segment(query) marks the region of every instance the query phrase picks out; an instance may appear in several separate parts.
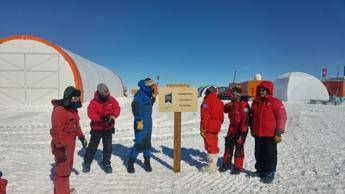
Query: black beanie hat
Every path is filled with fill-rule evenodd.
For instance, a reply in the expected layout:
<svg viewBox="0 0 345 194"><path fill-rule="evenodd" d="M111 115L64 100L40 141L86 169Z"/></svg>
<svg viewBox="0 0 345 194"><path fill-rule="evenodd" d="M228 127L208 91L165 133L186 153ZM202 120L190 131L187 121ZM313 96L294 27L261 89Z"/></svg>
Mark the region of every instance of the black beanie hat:
<svg viewBox="0 0 345 194"><path fill-rule="evenodd" d="M237 86L234 86L234 88L233 86L231 90L233 94L238 95L240 96L242 92L241 88Z"/></svg>
<svg viewBox="0 0 345 194"><path fill-rule="evenodd" d="M212 87L207 88L205 92L205 94L206 96L212 93L216 93L217 91L217 89L215 87L211 86Z"/></svg>
<svg viewBox="0 0 345 194"><path fill-rule="evenodd" d="M76 87L70 86L66 88L64 92L63 99L64 103L64 107L67 107L69 104L71 100L71 98L75 96L80 97L81 93L80 90L75 88Z"/></svg>
<svg viewBox="0 0 345 194"><path fill-rule="evenodd" d="M151 78L147 78L144 80L145 86L148 86L149 87L154 85L154 83L152 79Z"/></svg>

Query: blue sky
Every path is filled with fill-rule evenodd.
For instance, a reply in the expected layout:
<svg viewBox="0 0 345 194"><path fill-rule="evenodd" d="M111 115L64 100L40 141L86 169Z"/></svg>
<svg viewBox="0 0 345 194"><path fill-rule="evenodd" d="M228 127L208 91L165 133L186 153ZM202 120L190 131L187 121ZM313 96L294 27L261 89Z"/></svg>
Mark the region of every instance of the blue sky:
<svg viewBox="0 0 345 194"><path fill-rule="evenodd" d="M194 0L123 0L119 1L71 0L51 0L23 1L1 1L0 24L0 38L16 34L30 34L42 37L88 59L112 69L123 79L126 86L130 88L135 87L138 80L147 77L155 78L159 74L161 86L170 83L187 83L193 86L199 86L209 84L226 85L233 80L234 70L237 70L237 81L251 80L255 73L262 73L264 79L274 80L278 75L291 71L300 71L308 73L320 78L322 67L327 67L329 77L335 77L339 66L341 76L345 65L345 0L312 0L308 1L298 0L233 0Z"/></svg>

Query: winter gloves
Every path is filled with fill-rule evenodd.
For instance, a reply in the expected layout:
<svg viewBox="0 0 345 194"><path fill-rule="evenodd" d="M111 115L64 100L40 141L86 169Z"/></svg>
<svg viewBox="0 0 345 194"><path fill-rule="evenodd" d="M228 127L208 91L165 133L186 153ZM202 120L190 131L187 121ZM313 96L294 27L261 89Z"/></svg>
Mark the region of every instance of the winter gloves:
<svg viewBox="0 0 345 194"><path fill-rule="evenodd" d="M275 143L279 143L283 140L282 139L281 135L275 135L274 137L274 141Z"/></svg>
<svg viewBox="0 0 345 194"><path fill-rule="evenodd" d="M103 115L102 117L101 115L101 120L105 122L110 124L111 123L115 121L115 116L111 115Z"/></svg>
<svg viewBox="0 0 345 194"><path fill-rule="evenodd" d="M140 119L136 121L135 126L136 124L135 129L138 130L143 130L144 126L143 127L143 123L144 125L143 120Z"/></svg>
<svg viewBox="0 0 345 194"><path fill-rule="evenodd" d="M79 136L79 139L84 149L85 148L86 148L88 144L87 140L86 140L85 136L81 136L80 138Z"/></svg>
<svg viewBox="0 0 345 194"><path fill-rule="evenodd" d="M102 117L101 115L101 120L108 123L110 120L110 116L108 115L103 115Z"/></svg>
<svg viewBox="0 0 345 194"><path fill-rule="evenodd" d="M67 160L67 156L66 151L64 147L60 148L56 148L54 151L54 154L56 162L56 163L60 163L65 161Z"/></svg>
<svg viewBox="0 0 345 194"><path fill-rule="evenodd" d="M284 131L280 129L276 129L276 132L274 138L274 142L276 143L280 143L282 140L282 136L280 135L284 133Z"/></svg>
<svg viewBox="0 0 345 194"><path fill-rule="evenodd" d="M205 135L206 130L202 128L200 128L200 134L202 138L203 138L207 137Z"/></svg>

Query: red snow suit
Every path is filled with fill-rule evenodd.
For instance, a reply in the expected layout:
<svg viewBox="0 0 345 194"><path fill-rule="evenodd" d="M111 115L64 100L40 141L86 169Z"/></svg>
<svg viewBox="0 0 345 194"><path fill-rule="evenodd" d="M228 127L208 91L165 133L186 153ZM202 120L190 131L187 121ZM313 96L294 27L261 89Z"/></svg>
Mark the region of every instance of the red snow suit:
<svg viewBox="0 0 345 194"><path fill-rule="evenodd" d="M54 107L51 118L52 126L50 133L52 137L51 146L52 152L54 156L55 161L54 176L54 194L69 194L70 187L69 186L69 178L73 165L73 159L75 147L75 140L77 136L82 138L83 134L80 127L79 120L78 111L64 108L55 100L52 101Z"/></svg>
<svg viewBox="0 0 345 194"><path fill-rule="evenodd" d="M224 111L224 106L223 102L219 99L215 93L211 93L205 97L203 102L201 106L201 120L200 127L206 130L205 135L206 137L204 138L205 148L209 154L215 154L219 152L218 143L218 134L220 130L222 124L224 120L224 116L223 109Z"/></svg>
<svg viewBox="0 0 345 194"><path fill-rule="evenodd" d="M232 135L236 135L242 133L246 133L248 129L248 119L249 107L248 103L247 103L243 101L236 101L232 103L232 105L229 104L225 105L224 112L224 113L228 113L228 117L230 121L230 124L228 130L227 136Z"/></svg>
<svg viewBox="0 0 345 194"><path fill-rule="evenodd" d="M277 129L281 130L285 130L285 125L287 118L286 112L284 106L280 100L272 96L273 92L273 83L270 81L262 81L257 87L257 93L255 98L252 104L251 110L252 116L251 132L253 136L262 137L273 137L275 134ZM261 98L259 95L259 88L265 88L268 92L266 98Z"/></svg>
<svg viewBox="0 0 345 194"><path fill-rule="evenodd" d="M0 178L0 194L6 194L6 188L8 181L5 179Z"/></svg>
<svg viewBox="0 0 345 194"><path fill-rule="evenodd" d="M225 151L223 157L223 164L225 165L231 162L233 154L234 156L234 164L238 169L243 170L244 155L244 147L245 139L248 128L249 104L243 101L234 101L236 102L229 103L225 105L224 113L228 113L228 117L230 121L230 125L229 126L225 143ZM240 143L238 140L241 135L242 140ZM233 152L235 147L235 153Z"/></svg>
<svg viewBox="0 0 345 194"><path fill-rule="evenodd" d="M87 109L88 109L88 116L91 120L91 129L94 130L108 130L114 128L115 122L108 123L102 120L102 116L113 116L118 117L120 113L120 108L119 104L115 98L109 95L109 99L105 102L104 103L100 100L96 91L94 94L94 99L92 99Z"/></svg>

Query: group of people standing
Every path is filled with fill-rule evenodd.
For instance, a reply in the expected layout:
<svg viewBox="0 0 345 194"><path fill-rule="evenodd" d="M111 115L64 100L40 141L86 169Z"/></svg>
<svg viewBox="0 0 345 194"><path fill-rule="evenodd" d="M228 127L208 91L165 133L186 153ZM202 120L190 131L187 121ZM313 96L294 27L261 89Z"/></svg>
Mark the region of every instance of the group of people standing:
<svg viewBox="0 0 345 194"><path fill-rule="evenodd" d="M232 100L224 106L223 102L217 97L217 89L212 87L207 89L205 98L201 106L201 122L200 133L204 140L208 163L201 171L212 172L218 171L224 172L231 168L232 157L234 156L234 164L230 174L238 174L243 171L244 155L244 147L249 125L252 135L255 139L255 154L256 162L255 167L263 182L269 183L273 181L277 160L277 145L281 140L281 135L284 131L286 119L285 109L281 101L273 97L273 84L269 81L263 81L257 88L257 95L250 108L247 101L241 99L241 87L232 87ZM84 174L90 172L92 162L101 139L103 146L102 168L107 173L113 173L110 160L112 152L112 136L115 132L115 120L120 115L121 109L116 99L111 95L107 85L99 83L93 97L87 108L87 114L91 121L91 135L89 144L80 127L78 109L82 106L80 98L81 91L71 86L67 87L64 92L63 99L51 101L54 106L51 117L52 126L50 133L52 137L51 148L55 160L54 175L54 194L61 194L70 193L69 177L73 166L73 158L77 136L86 151L82 165ZM127 163L127 173L135 173L134 164L139 153L144 153L144 170L151 173L152 169L150 162L151 154L152 114L152 107L155 102L158 91L152 79L146 78L138 82L139 89L135 95L131 106L134 119L134 144L130 151ZM227 113L230 120L230 124L225 141L225 150L221 167L217 170L217 163L219 150L218 145L218 134L224 119L224 113Z"/></svg>
<svg viewBox="0 0 345 194"><path fill-rule="evenodd" d="M277 163L277 144L281 142L284 131L287 118L285 109L281 101L273 96L273 83L270 81L263 81L257 87L256 95L250 108L247 99L241 97L241 88L237 86L232 87L232 101L224 105L222 101L217 96L217 90L213 87L208 88L205 93L205 97L201 107L201 113L200 134L204 140L205 148L208 154L207 159L207 165L201 170L209 173L224 172L231 169L231 174L238 174L244 170L244 146L249 127L251 135L255 138L255 157L256 161L255 168L256 170L255 175L260 177L260 180L265 183L270 183L273 181ZM224 119L224 113L227 113L230 123L227 134L225 138L225 149L220 168L217 170L217 163L219 150L218 145L218 134ZM234 163L232 166L232 159L234 156Z"/></svg>
<svg viewBox="0 0 345 194"><path fill-rule="evenodd" d="M120 115L121 109L117 100L111 95L107 85L101 83L97 85L97 89L94 93L94 97L90 102L87 108L87 114L91 121L90 125L91 129L90 133L91 135L89 143L86 139L80 127L78 109L82 106L80 98L82 92L73 86L67 87L64 92L63 99L57 100L52 100L53 108L51 118L52 126L50 133L52 137L51 148L55 160L54 175L54 194L69 194L74 189L70 189L69 180L73 165L73 160L76 141L77 136L86 151L82 165L84 174L90 172L92 162L100 142L102 139L103 147L102 169L107 173L112 173L112 169L110 160L112 152L112 136L115 132L115 120ZM132 104L132 110L134 117L134 130L135 134L134 145L130 150L127 168L128 173L134 173L134 163L139 153L143 152L145 160L144 164L146 172L152 172L150 161L151 153L152 113L152 109L157 93L153 80L147 78L143 80L140 80L138 84L140 88L134 97Z"/></svg>

